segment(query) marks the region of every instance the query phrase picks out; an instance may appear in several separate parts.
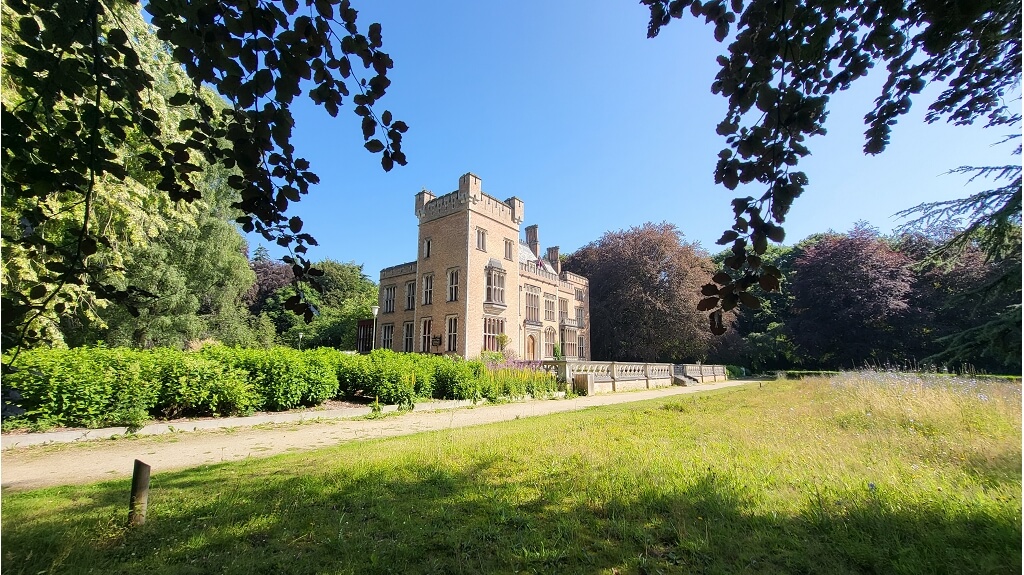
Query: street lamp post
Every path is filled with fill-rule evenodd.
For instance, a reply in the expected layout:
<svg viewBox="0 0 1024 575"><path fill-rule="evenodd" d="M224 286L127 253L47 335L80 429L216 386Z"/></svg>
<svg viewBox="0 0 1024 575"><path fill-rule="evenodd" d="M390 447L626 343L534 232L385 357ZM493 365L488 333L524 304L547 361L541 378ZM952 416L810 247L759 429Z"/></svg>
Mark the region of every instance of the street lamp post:
<svg viewBox="0 0 1024 575"><path fill-rule="evenodd" d="M379 306L375 305L370 307L373 315L373 328L371 340L371 350L375 349L376 327L376 320L379 310Z"/></svg>

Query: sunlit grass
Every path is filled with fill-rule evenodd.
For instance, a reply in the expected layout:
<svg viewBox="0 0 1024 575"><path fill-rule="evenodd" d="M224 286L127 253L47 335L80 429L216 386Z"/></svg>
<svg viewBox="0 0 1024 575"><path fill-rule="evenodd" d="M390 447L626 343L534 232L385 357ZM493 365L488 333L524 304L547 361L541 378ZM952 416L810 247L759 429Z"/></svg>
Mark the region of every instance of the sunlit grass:
<svg viewBox="0 0 1024 575"><path fill-rule="evenodd" d="M153 476L147 525L134 531L124 530L128 481L3 495L3 573L573 573L1019 573L1021 569L1021 385L945 378L940 381L903 376L847 374L836 378L773 383L687 397L605 407L511 422L344 445L317 451Z"/></svg>

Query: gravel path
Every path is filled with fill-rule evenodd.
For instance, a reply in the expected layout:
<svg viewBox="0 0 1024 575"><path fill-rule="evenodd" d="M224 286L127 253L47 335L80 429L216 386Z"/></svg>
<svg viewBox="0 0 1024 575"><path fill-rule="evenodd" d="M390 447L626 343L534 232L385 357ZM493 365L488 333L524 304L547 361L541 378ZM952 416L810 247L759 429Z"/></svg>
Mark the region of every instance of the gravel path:
<svg viewBox="0 0 1024 575"><path fill-rule="evenodd" d="M85 431L81 430L34 434L4 434L0 464L0 485L5 490L24 490L51 486L86 483L131 476L134 459L140 459L152 467L153 473L329 446L345 442L476 425L583 409L589 407L638 401L706 391L749 383L743 379L688 387L673 386L661 389L581 397L565 400L539 400L466 408L466 402L431 402L418 405L413 412L380 419L350 419L368 414L370 409L351 407L337 410L276 414L245 418L229 418L148 426L130 437L108 440L113 436L124 436L124 428Z"/></svg>

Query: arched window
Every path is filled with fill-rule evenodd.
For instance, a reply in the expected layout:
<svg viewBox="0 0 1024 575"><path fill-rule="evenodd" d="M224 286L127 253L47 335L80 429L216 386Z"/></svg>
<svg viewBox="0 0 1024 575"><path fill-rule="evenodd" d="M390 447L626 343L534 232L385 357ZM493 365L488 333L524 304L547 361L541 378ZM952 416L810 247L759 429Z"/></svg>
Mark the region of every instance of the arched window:
<svg viewBox="0 0 1024 575"><path fill-rule="evenodd" d="M549 327L545 330L544 337L544 355L545 359L552 359L554 356L554 348L556 335L555 328Z"/></svg>

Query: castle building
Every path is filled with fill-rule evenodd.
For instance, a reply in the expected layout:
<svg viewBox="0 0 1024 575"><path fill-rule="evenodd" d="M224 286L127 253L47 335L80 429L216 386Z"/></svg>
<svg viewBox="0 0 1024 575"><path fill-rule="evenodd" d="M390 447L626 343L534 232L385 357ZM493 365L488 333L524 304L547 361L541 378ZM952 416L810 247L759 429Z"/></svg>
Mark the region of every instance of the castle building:
<svg viewBox="0 0 1024 575"><path fill-rule="evenodd" d="M417 260L381 270L375 341L370 344L365 324L361 324L360 352L376 346L402 352L448 353L471 359L486 351L514 350L519 358L533 360L553 359L558 351L567 359L590 359L589 287L587 278L561 270L558 247L549 247L542 254L537 225L525 227L525 240L519 237L524 216L524 202L516 197L502 201L482 192L480 178L469 172L459 178L458 190L438 197L426 189L415 195L415 212L419 223Z"/></svg>

